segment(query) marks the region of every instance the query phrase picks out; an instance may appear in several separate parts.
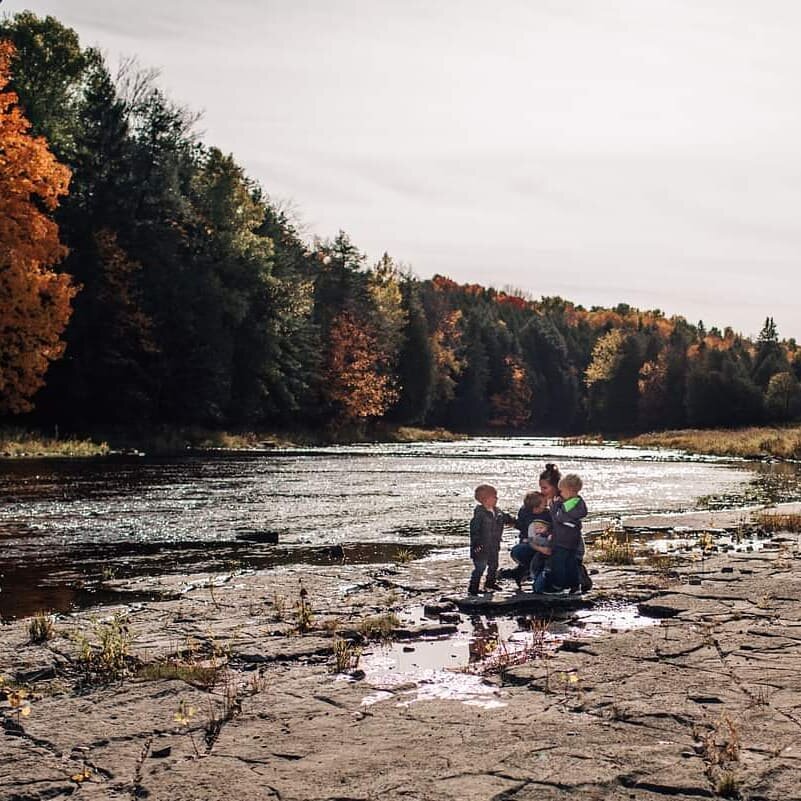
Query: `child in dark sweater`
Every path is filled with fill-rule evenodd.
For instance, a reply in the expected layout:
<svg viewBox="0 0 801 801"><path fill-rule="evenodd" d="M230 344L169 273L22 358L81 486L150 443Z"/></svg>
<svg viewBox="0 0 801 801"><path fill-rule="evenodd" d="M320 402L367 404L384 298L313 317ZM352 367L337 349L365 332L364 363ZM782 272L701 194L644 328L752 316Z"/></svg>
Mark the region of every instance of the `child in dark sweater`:
<svg viewBox="0 0 801 801"><path fill-rule="evenodd" d="M471 557L474 567L469 581L468 594L477 595L481 578L486 569L485 591L502 589L497 580L497 573L500 549L504 525L514 523L514 519L497 508L497 490L490 485L483 484L475 489L475 498L478 502L470 526Z"/></svg>
<svg viewBox="0 0 801 801"><path fill-rule="evenodd" d="M553 522L552 554L550 560L550 573L545 592L566 593L579 590L581 583L579 569L579 553L582 548L582 520L588 512L585 502L579 494L582 488L582 482L579 476L570 473L559 481L560 497L555 499L551 507Z"/></svg>

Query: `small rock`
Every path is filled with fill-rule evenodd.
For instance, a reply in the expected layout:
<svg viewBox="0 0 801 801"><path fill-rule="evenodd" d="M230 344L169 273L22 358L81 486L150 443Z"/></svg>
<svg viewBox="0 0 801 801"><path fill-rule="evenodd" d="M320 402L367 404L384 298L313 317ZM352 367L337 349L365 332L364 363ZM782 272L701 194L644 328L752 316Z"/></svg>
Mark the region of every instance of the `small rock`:
<svg viewBox="0 0 801 801"><path fill-rule="evenodd" d="M350 672L349 676L354 680L359 681L364 679L366 675L365 671L361 669L357 669Z"/></svg>
<svg viewBox="0 0 801 801"><path fill-rule="evenodd" d="M403 652L407 653L414 652L415 648L413 646L405 645L407 646L403 646Z"/></svg>
<svg viewBox="0 0 801 801"><path fill-rule="evenodd" d="M721 573L728 574L729 574L733 573L734 569L732 566L725 566L721 568Z"/></svg>
<svg viewBox="0 0 801 801"><path fill-rule="evenodd" d="M432 604L425 604L423 608L424 615L428 617L438 617L445 613L453 612L456 608L455 604L449 601Z"/></svg>
<svg viewBox="0 0 801 801"><path fill-rule="evenodd" d="M696 586L700 586L702 583L701 577L692 575L688 577L688 584Z"/></svg>
<svg viewBox="0 0 801 801"><path fill-rule="evenodd" d="M171 746L167 746L161 749L151 750L151 758L164 758L170 756L171 752Z"/></svg>

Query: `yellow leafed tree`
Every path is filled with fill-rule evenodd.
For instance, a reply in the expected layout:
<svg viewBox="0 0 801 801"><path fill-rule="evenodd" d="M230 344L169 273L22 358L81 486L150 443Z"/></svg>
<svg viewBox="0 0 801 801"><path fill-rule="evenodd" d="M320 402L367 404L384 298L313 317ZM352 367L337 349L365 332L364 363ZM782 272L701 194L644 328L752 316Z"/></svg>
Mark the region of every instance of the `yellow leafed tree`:
<svg viewBox="0 0 801 801"><path fill-rule="evenodd" d="M65 346L60 337L71 315L71 300L77 291L68 275L55 273L50 268L64 258L66 250L59 240L57 224L41 209L51 212L57 208L60 197L67 194L71 171L56 161L43 138L29 134L30 125L17 103L17 95L7 90L14 47L10 42L0 40L0 415L31 410L30 398L44 384L44 375L50 362L62 355Z"/></svg>

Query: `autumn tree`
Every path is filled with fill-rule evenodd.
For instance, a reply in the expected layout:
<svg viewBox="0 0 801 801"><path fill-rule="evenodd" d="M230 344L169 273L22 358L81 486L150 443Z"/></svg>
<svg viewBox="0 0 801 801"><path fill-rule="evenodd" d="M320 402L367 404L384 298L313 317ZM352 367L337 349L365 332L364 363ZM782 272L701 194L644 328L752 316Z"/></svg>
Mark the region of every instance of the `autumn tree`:
<svg viewBox="0 0 801 801"><path fill-rule="evenodd" d="M0 42L0 310L0 413L17 413L32 409L30 398L42 384L49 363L63 354L64 344L60 337L66 326L71 312L70 302L76 291L68 275L55 273L50 268L66 256L66 248L60 243L57 224L44 212L53 212L67 191L70 177L70 170L57 162L44 139L30 136L30 125L17 104L17 95L7 90L14 47L10 42Z"/></svg>
<svg viewBox="0 0 801 801"><path fill-rule="evenodd" d="M325 392L329 402L335 407L337 423L359 423L369 418L382 416L397 398L397 393L389 376L381 373L380 364L382 356L373 333L363 322L357 320L349 312L343 312L334 319L330 329L329 357L325 377Z"/></svg>
<svg viewBox="0 0 801 801"><path fill-rule="evenodd" d="M506 379L503 391L493 394L490 398L492 413L491 425L509 429L521 428L529 422L532 414L532 391L526 369L519 357L511 355L504 358L504 365L506 369Z"/></svg>

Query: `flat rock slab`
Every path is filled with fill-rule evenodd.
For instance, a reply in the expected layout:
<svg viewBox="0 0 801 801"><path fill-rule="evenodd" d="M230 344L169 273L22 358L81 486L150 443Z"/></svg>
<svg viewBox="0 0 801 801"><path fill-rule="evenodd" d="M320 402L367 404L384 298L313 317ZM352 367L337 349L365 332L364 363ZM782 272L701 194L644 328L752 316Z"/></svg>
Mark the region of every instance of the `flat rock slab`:
<svg viewBox="0 0 801 801"><path fill-rule="evenodd" d="M591 608L596 604L590 594L578 595L551 595L523 592L498 592L476 596L455 597L451 599L461 611L467 613L474 612L503 614L515 611L534 612L557 610L570 610L584 608Z"/></svg>

